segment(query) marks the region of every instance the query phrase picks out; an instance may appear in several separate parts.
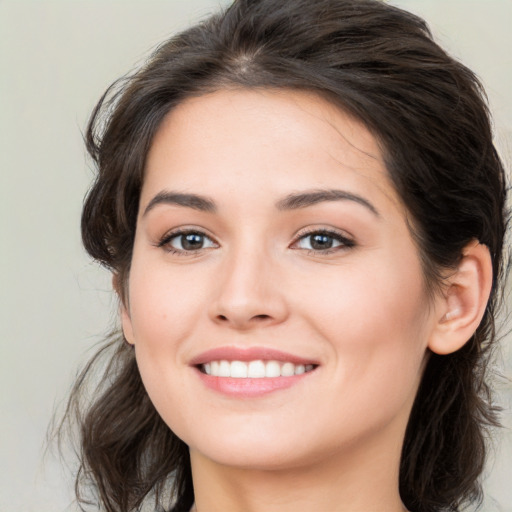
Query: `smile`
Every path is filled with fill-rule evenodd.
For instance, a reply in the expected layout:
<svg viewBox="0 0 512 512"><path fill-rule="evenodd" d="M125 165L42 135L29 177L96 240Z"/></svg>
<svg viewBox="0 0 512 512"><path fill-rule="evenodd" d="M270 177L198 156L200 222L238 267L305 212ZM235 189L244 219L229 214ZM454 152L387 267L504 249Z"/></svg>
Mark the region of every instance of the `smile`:
<svg viewBox="0 0 512 512"><path fill-rule="evenodd" d="M314 364L295 364L291 362L282 362L274 360L266 361L262 360L244 361L238 361L218 360L200 365L200 370L207 375L215 377L227 377L241 379L260 379L265 378L288 377L296 375L300 375L313 370Z"/></svg>
<svg viewBox="0 0 512 512"><path fill-rule="evenodd" d="M298 385L302 380L316 374L321 362L314 358L306 358L290 353L281 351L268 347L245 347L225 346L215 348L199 354L190 360L189 365L194 368L197 376L204 386L223 395L237 399L255 398L263 396Z"/></svg>

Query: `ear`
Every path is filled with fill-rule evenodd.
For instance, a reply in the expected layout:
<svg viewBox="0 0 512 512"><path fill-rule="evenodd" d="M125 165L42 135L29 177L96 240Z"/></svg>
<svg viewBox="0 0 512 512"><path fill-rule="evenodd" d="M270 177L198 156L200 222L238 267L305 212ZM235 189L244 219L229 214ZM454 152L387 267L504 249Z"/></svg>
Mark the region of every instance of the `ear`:
<svg viewBox="0 0 512 512"><path fill-rule="evenodd" d="M115 291L119 299L119 307L120 311L121 323L122 328L125 339L129 344L134 345L135 343L133 333L133 331L129 309L129 305L127 299L127 295L124 291L120 282L118 274L113 274L112 279L112 284Z"/></svg>
<svg viewBox="0 0 512 512"><path fill-rule="evenodd" d="M474 240L464 248L460 262L454 272L448 276L443 294L436 300L438 317L430 338L428 346L433 352L443 355L455 352L463 346L471 337L479 326L487 305L492 285L492 263L488 248Z"/></svg>

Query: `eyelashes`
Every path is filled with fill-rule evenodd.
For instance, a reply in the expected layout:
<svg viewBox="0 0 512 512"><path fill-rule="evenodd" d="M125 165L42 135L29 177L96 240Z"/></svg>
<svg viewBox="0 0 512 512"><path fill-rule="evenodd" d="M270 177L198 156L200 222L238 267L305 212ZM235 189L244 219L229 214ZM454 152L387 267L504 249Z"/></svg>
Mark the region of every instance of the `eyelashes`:
<svg viewBox="0 0 512 512"><path fill-rule="evenodd" d="M184 229L167 233L162 240L158 243L158 247L164 248L172 253L196 252L205 249L218 247L217 243L204 233L200 231L187 229Z"/></svg>
<svg viewBox="0 0 512 512"><path fill-rule="evenodd" d="M309 228L306 230L301 230L288 247L294 250L301 250L312 255L326 255L347 250L355 246L355 242L352 238L341 232L335 230L322 228ZM167 232L156 245L169 253L180 256L197 256L205 251L220 247L220 245L211 237L202 231L197 229L189 228L184 228Z"/></svg>
<svg viewBox="0 0 512 512"><path fill-rule="evenodd" d="M300 232L290 247L293 249L300 249L308 251L308 253L329 254L354 247L355 243L354 240L337 231L325 229L311 228L308 230Z"/></svg>

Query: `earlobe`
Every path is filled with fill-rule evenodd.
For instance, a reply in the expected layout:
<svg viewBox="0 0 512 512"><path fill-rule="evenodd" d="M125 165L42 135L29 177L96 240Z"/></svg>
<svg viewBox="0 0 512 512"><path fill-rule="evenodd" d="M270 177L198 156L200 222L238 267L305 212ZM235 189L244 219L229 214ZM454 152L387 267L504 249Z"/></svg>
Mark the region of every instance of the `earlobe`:
<svg viewBox="0 0 512 512"><path fill-rule="evenodd" d="M444 293L439 299L441 306L437 308L439 318L438 318L431 335L428 346L434 352L441 355L454 352L461 348L471 337L479 326L486 308L492 285L492 264L488 247L475 241L469 244L464 248L461 259L455 271L448 276Z"/></svg>
<svg viewBox="0 0 512 512"><path fill-rule="evenodd" d="M126 340L129 344L133 345L135 344L129 308L125 295L123 292L122 287L119 281L119 277L117 274L113 274L112 279L112 284L115 291L119 299L119 311L121 319L121 324L124 336Z"/></svg>
<svg viewBox="0 0 512 512"><path fill-rule="evenodd" d="M131 345L135 345L135 341L134 339L132 326L130 314L126 306L121 302L120 308L121 322L123 333L126 341Z"/></svg>

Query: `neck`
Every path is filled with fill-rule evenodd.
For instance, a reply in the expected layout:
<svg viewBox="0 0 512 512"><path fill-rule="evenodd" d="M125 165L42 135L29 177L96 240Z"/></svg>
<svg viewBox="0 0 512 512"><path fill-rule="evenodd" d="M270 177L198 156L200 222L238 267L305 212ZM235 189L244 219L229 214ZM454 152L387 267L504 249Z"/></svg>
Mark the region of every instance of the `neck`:
<svg viewBox="0 0 512 512"><path fill-rule="evenodd" d="M406 510L401 501L398 490L398 480L401 445L397 443L391 450L388 442L386 450L369 442L364 449L344 449L342 453L336 453L328 458L310 465L268 470L238 468L221 465L191 450L192 469L197 512L304 512L314 510L327 510L334 512L366 512L370 510L378 510L384 512L402 512Z"/></svg>

